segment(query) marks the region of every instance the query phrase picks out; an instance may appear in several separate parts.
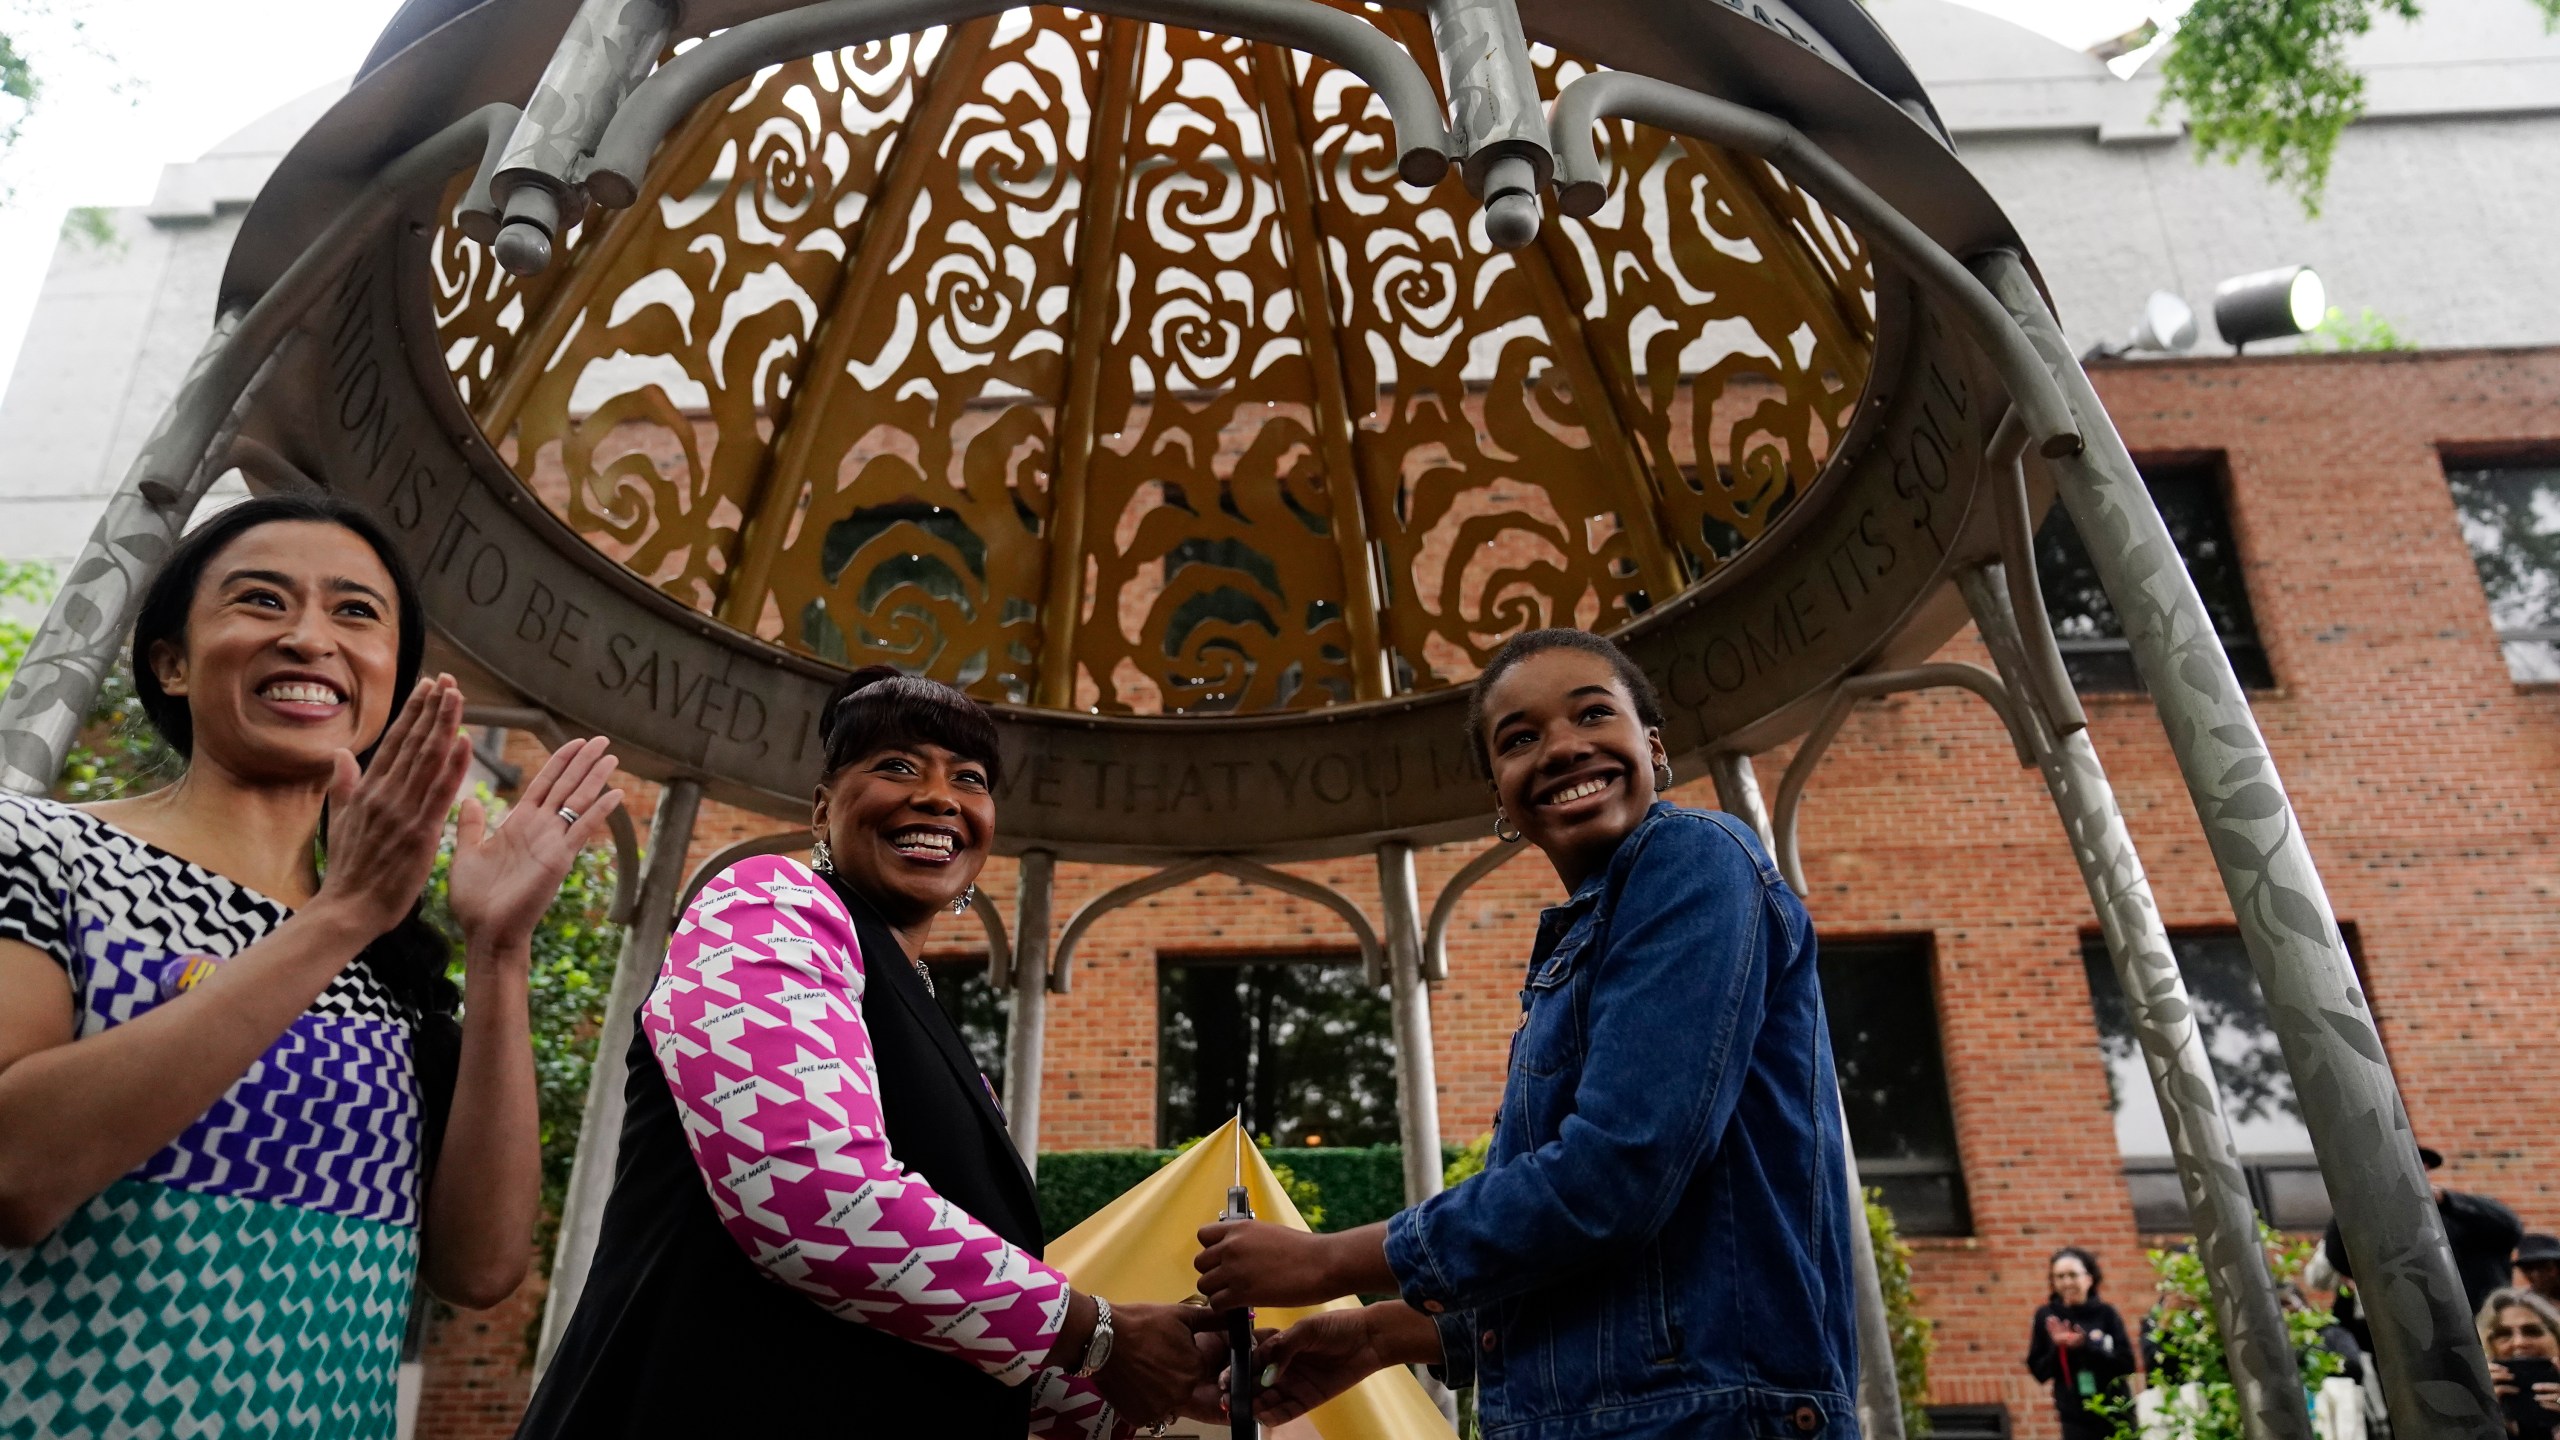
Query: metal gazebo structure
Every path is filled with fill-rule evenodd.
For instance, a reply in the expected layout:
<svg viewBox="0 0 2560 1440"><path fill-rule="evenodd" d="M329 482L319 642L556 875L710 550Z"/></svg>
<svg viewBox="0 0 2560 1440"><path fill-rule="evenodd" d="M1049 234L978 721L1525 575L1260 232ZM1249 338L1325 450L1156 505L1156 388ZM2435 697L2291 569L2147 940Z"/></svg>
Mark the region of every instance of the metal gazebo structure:
<svg viewBox="0 0 2560 1440"><path fill-rule="evenodd" d="M380 514L422 572L440 644L494 724L602 732L665 792L645 846L624 826L619 910L631 923L555 1269L554 1335L583 1277L618 1126L626 1027L687 883L686 844L705 796L775 815L778 833L714 856L802 846L817 705L844 666L883 659L970 689L994 708L1008 755L1004 844L1023 861L1011 927L982 905L997 980L1012 993L1009 1119L1036 1153L1043 1006L1102 913L1215 869L1308 897L1342 914L1393 1002L1409 1200L1438 1188L1429 996L1455 901L1515 850L1487 848L1424 906L1413 849L1483 835L1485 797L1456 739L1460 686L1509 633L1553 622L1613 631L1664 692L1674 765L1705 768L1799 884L1794 819L1820 756L1858 699L1933 685L1973 689L2048 782L2135 1017L2255 1438L2310 1440L2308 1418L2221 1101L2156 907L2057 653L2033 576L2033 523L2056 497L2088 540L2220 865L2366 1298L2394 1424L2426 1438L2504 1433L2399 1096L2307 847L2228 659L2133 465L2062 337L2017 235L1955 156L1926 95L1855 0L1116 0L1074 11L965 0L411 0L345 98L291 153L242 226L210 343L118 493L0 707L0 784L49 786L157 561L218 476L351 494ZM1049 880L1059 860L1158 866L1056 925ZM1381 914L1275 863L1374 855ZM1900 1434L1890 1364L1868 1364L1860 1404L1872 1434ZM1793 739L1796 755L1767 807L1745 757ZM1970 617L1997 669L1928 661ZM1861 1282L1867 1354L1888 1355L1870 1262Z"/></svg>

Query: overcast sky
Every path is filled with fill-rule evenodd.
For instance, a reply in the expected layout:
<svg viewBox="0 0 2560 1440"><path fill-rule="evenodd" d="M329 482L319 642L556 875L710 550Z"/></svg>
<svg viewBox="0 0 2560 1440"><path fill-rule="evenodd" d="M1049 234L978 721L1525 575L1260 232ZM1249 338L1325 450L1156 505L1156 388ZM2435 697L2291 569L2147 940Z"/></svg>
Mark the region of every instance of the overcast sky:
<svg viewBox="0 0 2560 1440"><path fill-rule="evenodd" d="M283 102L351 73L395 9L397 0L262 0L251 6L202 0L0 0L0 24L17 40L44 77L45 91L0 177L15 193L0 205L0 388L5 386L65 212L73 207L135 205L149 200L163 164L191 159ZM2163 5L2159 0L1960 0L2080 47L2123 32ZM68 41L67 17L82 19L93 55Z"/></svg>

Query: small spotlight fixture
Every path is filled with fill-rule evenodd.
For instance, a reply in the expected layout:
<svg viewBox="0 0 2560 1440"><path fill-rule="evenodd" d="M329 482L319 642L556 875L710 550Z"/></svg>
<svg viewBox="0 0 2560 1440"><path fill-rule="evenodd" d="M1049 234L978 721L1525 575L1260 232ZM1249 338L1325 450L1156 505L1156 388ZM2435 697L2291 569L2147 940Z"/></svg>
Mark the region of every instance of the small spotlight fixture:
<svg viewBox="0 0 2560 1440"><path fill-rule="evenodd" d="M2193 348L2199 335L2194 310L2177 294L2157 289L2146 298L2140 315L2135 319L2128 338L2121 342L2101 341L2082 356L2083 362L2096 359L2113 359L2136 353L2182 354Z"/></svg>
<svg viewBox="0 0 2560 1440"><path fill-rule="evenodd" d="M2316 272L2307 266L2288 266L2239 276L2222 282L2216 289L2214 315L2220 336L2240 353L2248 343L2303 334L2319 324L2328 307L2325 287Z"/></svg>

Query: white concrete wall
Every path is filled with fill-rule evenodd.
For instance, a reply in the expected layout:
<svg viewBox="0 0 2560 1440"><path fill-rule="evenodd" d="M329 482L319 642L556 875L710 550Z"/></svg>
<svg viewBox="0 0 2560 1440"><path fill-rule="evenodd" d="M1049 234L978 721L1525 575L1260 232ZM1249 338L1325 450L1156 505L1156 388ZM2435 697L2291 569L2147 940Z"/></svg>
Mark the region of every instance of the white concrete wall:
<svg viewBox="0 0 2560 1440"><path fill-rule="evenodd" d="M2310 264L2324 280L2332 303L2353 318L2367 306L2411 342L2428 348L2551 344L2560 338L2560 110L2545 114L2367 123L2351 128L2341 141L2319 219L2308 218L2294 195L2269 187L2252 166L2197 161L2187 140L2102 144L2094 134L1960 136L1958 151L2016 224L2052 290L2066 330L2077 348L2125 337L2147 294L2158 288L2176 292L2198 311L2204 354L2220 346L2209 315L2214 285L2228 277L2288 264Z"/></svg>

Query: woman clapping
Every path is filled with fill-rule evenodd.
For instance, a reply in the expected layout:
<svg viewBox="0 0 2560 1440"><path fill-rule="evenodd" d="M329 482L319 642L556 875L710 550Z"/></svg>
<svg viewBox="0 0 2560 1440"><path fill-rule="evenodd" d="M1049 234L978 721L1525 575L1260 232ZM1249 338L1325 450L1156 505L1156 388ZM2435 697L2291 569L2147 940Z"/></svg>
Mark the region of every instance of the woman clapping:
<svg viewBox="0 0 2560 1440"><path fill-rule="evenodd" d="M419 680L426 623L398 552L360 510L322 497L273 497L225 510L175 547L144 597L132 666L146 714L188 765L161 791L85 807L0 795L0 1248L0 1433L60 1436L185 1434L391 1436L400 1341L416 1279L453 1304L488 1307L512 1292L526 1271L538 1193L537 1120L527 1015L530 934L572 860L619 801L601 740L559 750L499 827L466 802L451 873L453 910L466 938L464 997L446 978L448 951L416 912L468 754L452 679Z"/></svg>

